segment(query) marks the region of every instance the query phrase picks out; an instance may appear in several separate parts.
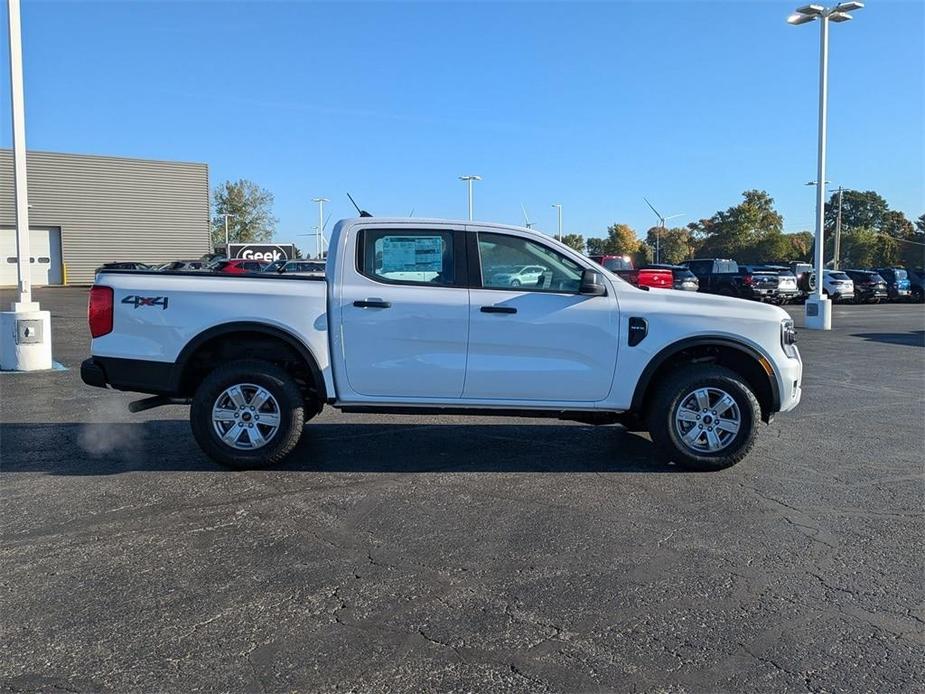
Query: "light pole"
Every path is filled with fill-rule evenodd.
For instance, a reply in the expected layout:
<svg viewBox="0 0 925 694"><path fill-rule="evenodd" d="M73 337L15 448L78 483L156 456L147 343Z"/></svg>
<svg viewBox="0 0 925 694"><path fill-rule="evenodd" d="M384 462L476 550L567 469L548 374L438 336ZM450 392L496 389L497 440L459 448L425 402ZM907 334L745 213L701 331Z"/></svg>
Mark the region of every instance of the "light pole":
<svg viewBox="0 0 925 694"><path fill-rule="evenodd" d="M323 197L318 197L311 200L319 204L319 216L318 233L316 237L316 250L317 252L316 257L321 259L323 248L323 237L324 215L323 211L324 203L330 201Z"/></svg>
<svg viewBox="0 0 925 694"><path fill-rule="evenodd" d="M557 208L557 216L558 220L557 227L557 238L561 243L562 235L562 205L558 203L552 205L553 208Z"/></svg>
<svg viewBox="0 0 925 694"><path fill-rule="evenodd" d="M468 188L468 217L469 221L473 221L473 181L481 181L481 177L477 175L467 175L465 176L460 176L459 180L467 182Z"/></svg>
<svg viewBox="0 0 925 694"><path fill-rule="evenodd" d="M0 343L0 369L24 371L51 369L52 365L50 312L40 310L39 304L31 299L31 255L26 150L24 92L20 11L20 0L8 0L8 27L13 145L17 257L17 300L13 302L10 311L0 313L0 333L4 337Z"/></svg>
<svg viewBox="0 0 925 694"><path fill-rule="evenodd" d="M811 4L797 8L796 12L788 18L788 24L799 25L820 19L820 61L818 139L817 164L815 256L816 288L813 296L807 299L805 306L805 325L809 329L831 330L831 302L823 294L823 241L826 147L828 72L828 43L829 21L839 23L851 20L850 11L864 8L863 2L849 1L827 8L821 5Z"/></svg>
<svg viewBox="0 0 925 694"><path fill-rule="evenodd" d="M805 183L806 186L813 186L817 185L817 183L814 179ZM824 180L824 185L828 185L832 182L828 180ZM824 240L824 231L823 233L823 242ZM815 247L815 242L814 240L814 249ZM814 274L815 272L815 265L814 267Z"/></svg>

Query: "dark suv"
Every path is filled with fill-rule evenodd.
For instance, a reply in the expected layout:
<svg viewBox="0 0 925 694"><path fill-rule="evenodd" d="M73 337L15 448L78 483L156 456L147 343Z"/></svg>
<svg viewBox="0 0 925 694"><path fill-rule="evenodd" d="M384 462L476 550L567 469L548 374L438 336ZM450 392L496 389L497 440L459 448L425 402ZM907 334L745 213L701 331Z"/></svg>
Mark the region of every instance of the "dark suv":
<svg viewBox="0 0 925 694"><path fill-rule="evenodd" d="M906 268L911 287L910 286L912 300L918 303L925 303L925 269L921 268Z"/></svg>
<svg viewBox="0 0 925 694"><path fill-rule="evenodd" d="M783 302L798 294L795 279L787 273L788 280L778 274L778 270L768 270L761 266L749 266L739 265L736 261L728 259L694 259L683 264L696 276L699 282L699 291L747 299L772 302ZM780 280L793 283L786 288L786 295L781 295L779 285Z"/></svg>
<svg viewBox="0 0 925 694"><path fill-rule="evenodd" d="M889 299L895 301L911 298L911 284L905 269L896 267L897 268L875 268L874 270L886 281L888 294Z"/></svg>
<svg viewBox="0 0 925 694"><path fill-rule="evenodd" d="M855 297L855 303L877 303L888 298L887 285L884 279L877 272L862 270L854 270L850 269L844 271L854 283Z"/></svg>

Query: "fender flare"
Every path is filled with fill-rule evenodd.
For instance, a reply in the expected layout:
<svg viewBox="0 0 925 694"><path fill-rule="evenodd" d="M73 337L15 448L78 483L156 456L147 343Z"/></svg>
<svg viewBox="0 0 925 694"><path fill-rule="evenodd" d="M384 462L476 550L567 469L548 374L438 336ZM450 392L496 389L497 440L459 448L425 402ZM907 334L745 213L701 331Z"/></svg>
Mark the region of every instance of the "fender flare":
<svg viewBox="0 0 925 694"><path fill-rule="evenodd" d="M670 344L654 355L646 365L641 374L634 391L631 407L631 411L640 412L651 380L656 371L669 359L685 349L702 346L719 346L735 349L747 355L759 364L767 375L771 396L770 413L774 413L780 411L780 389L776 372L772 364L759 352L749 345L726 337L698 336L684 339ZM767 368L762 365L762 359L769 364L772 374L767 374Z"/></svg>
<svg viewBox="0 0 925 694"><path fill-rule="evenodd" d="M258 322L240 321L220 324L210 327L189 340L180 352L175 361L175 383L172 384L175 391L179 392L188 361L202 345L211 340L222 335L240 332L254 332L281 340L296 351L307 364L318 389L321 402L325 402L327 398L325 382L317 361L311 351L301 339L283 329Z"/></svg>

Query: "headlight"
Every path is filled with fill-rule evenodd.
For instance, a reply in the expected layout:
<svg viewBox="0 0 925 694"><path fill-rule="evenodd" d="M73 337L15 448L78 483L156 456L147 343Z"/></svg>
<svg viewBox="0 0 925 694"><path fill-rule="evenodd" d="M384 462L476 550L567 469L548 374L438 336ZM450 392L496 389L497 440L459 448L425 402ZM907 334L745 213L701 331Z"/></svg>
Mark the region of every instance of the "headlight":
<svg viewBox="0 0 925 694"><path fill-rule="evenodd" d="M796 341L797 334L792 319L786 319L781 322L781 342L783 350L788 357L794 358L797 356Z"/></svg>

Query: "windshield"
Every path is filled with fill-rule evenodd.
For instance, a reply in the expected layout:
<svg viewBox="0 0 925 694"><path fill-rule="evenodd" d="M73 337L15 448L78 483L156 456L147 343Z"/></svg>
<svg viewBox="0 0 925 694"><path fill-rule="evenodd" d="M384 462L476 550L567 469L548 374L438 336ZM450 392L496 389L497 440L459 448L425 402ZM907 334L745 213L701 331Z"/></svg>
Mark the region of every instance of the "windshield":
<svg viewBox="0 0 925 694"><path fill-rule="evenodd" d="M632 270L633 268L631 262L622 258L605 258L602 264L606 269L611 271L622 270Z"/></svg>
<svg viewBox="0 0 925 694"><path fill-rule="evenodd" d="M894 273L896 280L904 280L908 278L907 272L903 269L894 269Z"/></svg>
<svg viewBox="0 0 925 694"><path fill-rule="evenodd" d="M831 272L827 273L828 277L832 279L839 280L851 280L844 272Z"/></svg>

